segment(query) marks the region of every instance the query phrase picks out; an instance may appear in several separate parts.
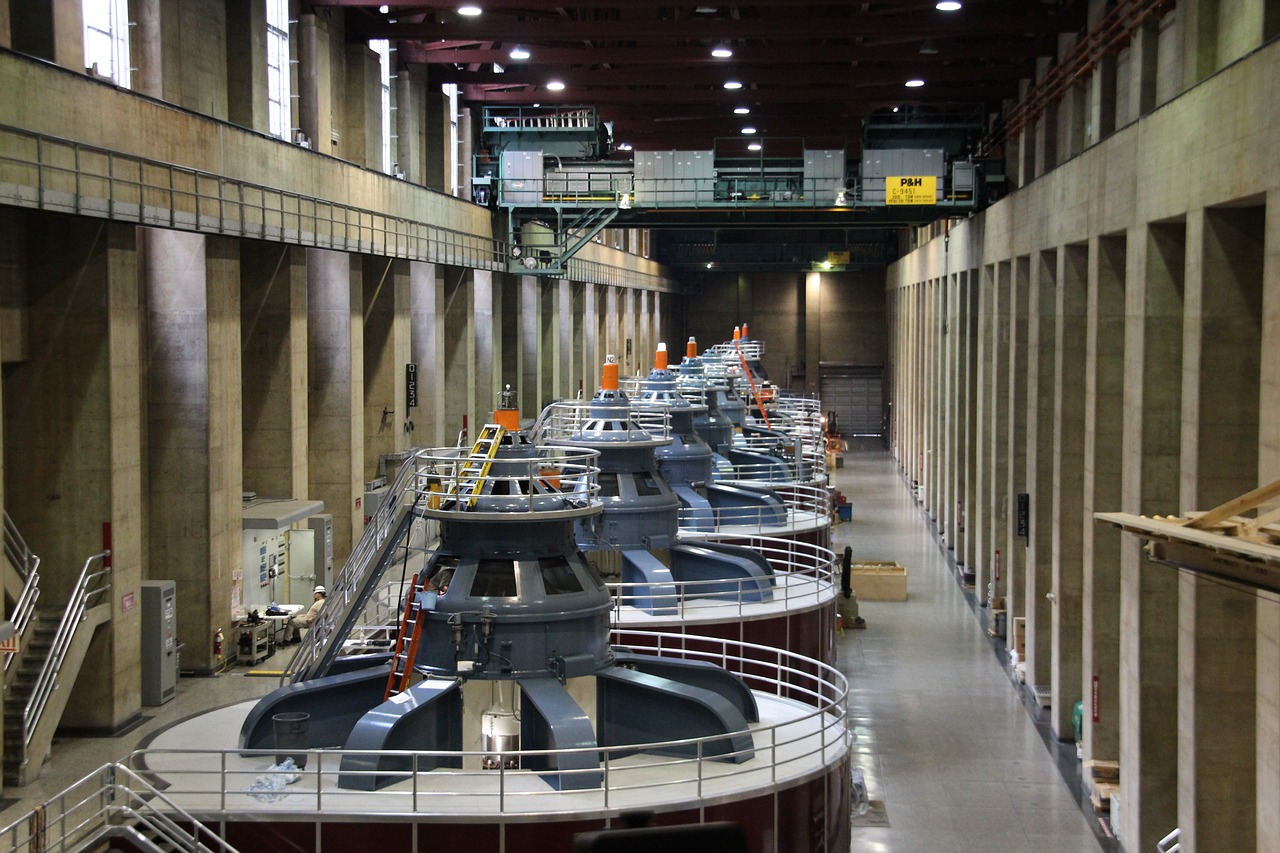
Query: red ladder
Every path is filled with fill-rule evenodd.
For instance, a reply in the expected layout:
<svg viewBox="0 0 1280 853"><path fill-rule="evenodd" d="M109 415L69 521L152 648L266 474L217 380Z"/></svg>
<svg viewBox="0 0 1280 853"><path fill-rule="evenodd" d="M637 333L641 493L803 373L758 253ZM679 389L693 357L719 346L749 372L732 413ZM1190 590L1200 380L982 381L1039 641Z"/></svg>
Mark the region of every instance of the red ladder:
<svg viewBox="0 0 1280 853"><path fill-rule="evenodd" d="M422 622L420 618L421 610L418 593L424 589L425 580L419 584L419 574L415 574L412 579L393 654L384 701L394 695L404 692L408 687L421 636Z"/></svg>

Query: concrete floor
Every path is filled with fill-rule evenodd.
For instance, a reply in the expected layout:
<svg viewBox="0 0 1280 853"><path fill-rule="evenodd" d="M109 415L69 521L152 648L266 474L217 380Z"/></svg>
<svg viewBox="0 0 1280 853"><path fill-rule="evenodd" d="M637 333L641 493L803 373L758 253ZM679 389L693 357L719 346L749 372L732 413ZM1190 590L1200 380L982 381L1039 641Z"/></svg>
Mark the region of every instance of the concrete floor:
<svg viewBox="0 0 1280 853"><path fill-rule="evenodd" d="M845 632L838 640L838 664L851 681L850 708L855 727L854 765L865 773L874 809L854 822L851 849L857 853L952 851L1096 851L1113 849L1086 799L1081 809L1074 749L1049 740L1035 710L1012 685L999 653L975 617L971 601L890 457L877 441L851 447L833 481L852 503L852 520L834 528L834 551L851 545L855 559L895 560L909 569L908 602L862 602L861 614L869 624L865 630ZM176 698L160 708L145 708L143 724L115 738L71 738L58 740L40 781L5 791L0 826L9 823L102 764L120 758L155 731L192 714L265 694L277 685L276 678L248 677L237 667L215 678L180 680ZM281 666L285 659L270 658L261 667Z"/></svg>
<svg viewBox="0 0 1280 853"><path fill-rule="evenodd" d="M846 631L837 643L838 665L851 681L850 709L855 728L855 765L865 772L872 801L884 803L853 823L852 848L856 853L920 851L1094 851L1112 849L1109 841L1095 838L1098 823L1086 798L1083 812L1074 793L1079 783L1073 745L1046 744L1033 712L1024 703L973 609L932 529L882 445L877 440L850 448L833 480L852 504L852 520L834 528L833 551L852 546L854 560L894 560L908 569L908 602L861 602L866 630ZM1057 762L1060 753L1071 780L1065 780Z"/></svg>

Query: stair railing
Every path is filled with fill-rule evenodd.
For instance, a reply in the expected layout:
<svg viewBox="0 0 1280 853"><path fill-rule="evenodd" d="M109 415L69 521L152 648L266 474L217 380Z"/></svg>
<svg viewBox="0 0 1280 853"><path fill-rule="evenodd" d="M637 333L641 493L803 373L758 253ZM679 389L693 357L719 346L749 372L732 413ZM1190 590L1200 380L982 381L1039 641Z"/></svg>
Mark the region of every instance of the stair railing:
<svg viewBox="0 0 1280 853"><path fill-rule="evenodd" d="M10 849L22 853L98 849L94 847L109 838L127 837L140 849L199 851L203 853L237 853L236 849L126 766L118 763L104 765L0 830L0 843L8 842Z"/></svg>
<svg viewBox="0 0 1280 853"><path fill-rule="evenodd" d="M34 553L27 544L9 513L6 509L3 514L4 522L4 551L10 562L24 579L37 570L40 560L39 556Z"/></svg>
<svg viewBox="0 0 1280 853"><path fill-rule="evenodd" d="M35 612L35 606L40 594L39 585L39 573L32 568L26 576L23 588L14 607L11 619L15 634L18 638L23 638ZM7 674L18 654L8 654L5 659L3 667Z"/></svg>
<svg viewBox="0 0 1280 853"><path fill-rule="evenodd" d="M405 506L419 499L422 488L419 479L424 474L417 461L411 459L401 467L382 501L370 518L361 537L337 576L324 604L294 657L281 676L281 685L302 679L324 658L332 656L330 646L334 640L337 627L349 617L352 609L363 604L358 598L368 574L377 568L379 551L397 527L397 522L403 512L413 510Z"/></svg>
<svg viewBox="0 0 1280 853"><path fill-rule="evenodd" d="M22 731L24 749L29 746L34 732L51 694L58 685L58 678L65 656L92 598L99 597L111 588L111 584L103 580L112 570L104 561L111 554L110 550L104 550L87 558L65 608L50 650L23 712ZM90 571L95 563L103 563L102 569Z"/></svg>

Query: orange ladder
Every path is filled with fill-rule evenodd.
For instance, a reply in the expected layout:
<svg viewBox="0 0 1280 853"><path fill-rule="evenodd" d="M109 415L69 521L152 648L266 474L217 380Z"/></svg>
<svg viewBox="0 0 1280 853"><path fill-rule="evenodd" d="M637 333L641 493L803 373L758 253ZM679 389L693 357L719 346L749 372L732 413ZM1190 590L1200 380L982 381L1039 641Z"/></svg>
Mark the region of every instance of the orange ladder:
<svg viewBox="0 0 1280 853"><path fill-rule="evenodd" d="M394 695L404 692L408 687L422 632L423 622L418 593L424 589L425 579L419 583L420 574L415 574L411 582L410 589L398 633L386 690L384 694L384 701Z"/></svg>

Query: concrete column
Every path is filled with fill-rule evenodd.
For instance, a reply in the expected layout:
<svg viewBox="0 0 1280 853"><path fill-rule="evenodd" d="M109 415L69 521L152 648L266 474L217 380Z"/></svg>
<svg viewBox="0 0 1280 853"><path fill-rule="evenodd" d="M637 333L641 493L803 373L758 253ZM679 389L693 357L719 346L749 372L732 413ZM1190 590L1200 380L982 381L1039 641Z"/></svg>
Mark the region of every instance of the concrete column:
<svg viewBox="0 0 1280 853"><path fill-rule="evenodd" d="M1259 374L1265 211L1264 207L1192 211L1187 218L1187 259L1183 373L1182 483L1180 501L1183 509L1210 508L1257 486ZM1254 849L1256 836L1256 602L1252 593L1200 575L1180 574L1179 671L1178 818L1185 850Z"/></svg>
<svg viewBox="0 0 1280 853"><path fill-rule="evenodd" d="M1256 652L1257 683L1256 718L1257 757L1256 780L1257 849L1276 849L1280 842L1280 595L1264 592L1259 594L1256 608L1257 633Z"/></svg>
<svg viewBox="0 0 1280 853"><path fill-rule="evenodd" d="M575 283L571 285L576 327L576 333L572 339L573 349L572 358L573 368L571 376L571 396L589 398L590 379L593 368L588 362L594 360L596 319L595 298L594 286L588 283Z"/></svg>
<svg viewBox="0 0 1280 853"><path fill-rule="evenodd" d="M394 82L396 101L395 126L395 160L409 182L421 183L424 170L422 161L423 139L422 126L425 108L423 94L426 78L426 69L421 66L402 66L397 69Z"/></svg>
<svg viewBox="0 0 1280 853"><path fill-rule="evenodd" d="M938 531L949 552L955 553L956 541L955 508L956 504L956 445L960 435L960 378L956 371L959 365L960 273L952 273L943 287L942 324L940 340L943 390L940 439L941 447L941 459L938 465L942 480L937 509Z"/></svg>
<svg viewBox="0 0 1280 853"><path fill-rule="evenodd" d="M1085 142L1086 146L1095 144L1111 134L1116 127L1117 91L1116 59L1113 55L1108 54L1101 57L1093 74L1090 78L1089 113L1088 124L1089 132Z"/></svg>
<svg viewBox="0 0 1280 853"><path fill-rule="evenodd" d="M1008 427L1008 505L1016 511L1017 496L1028 492L1026 473L1027 467L1027 392L1030 363L1028 344L1031 261L1026 255L1013 260L1008 313L1010 317L1007 397ZM1004 526L1004 536L1001 540L1003 569L1005 578L1002 591L1006 598L1006 620L1025 614L1024 590L1027 561L1027 537L1018 533L1014 512ZM1006 633L1006 640L1012 644L1012 634Z"/></svg>
<svg viewBox="0 0 1280 853"><path fill-rule="evenodd" d="M383 171L381 105L381 82L379 58L364 42L345 45L345 92L342 111L341 138L332 153L343 159L376 171Z"/></svg>
<svg viewBox="0 0 1280 853"><path fill-rule="evenodd" d="M1059 254L1060 271L1055 310L1055 358L1052 475L1052 604L1051 729L1059 740L1074 742L1073 712L1074 704L1082 698L1081 667L1082 644L1081 623L1083 572L1082 568L1085 375L1089 254L1087 245L1066 245Z"/></svg>
<svg viewBox="0 0 1280 853"><path fill-rule="evenodd" d="M522 415L526 417L535 417L540 409L541 396L540 392L539 371L544 344L541 318L542 298L542 280L536 276L519 276L517 280L520 290L518 347L520 367L519 372L519 403Z"/></svg>
<svg viewBox="0 0 1280 853"><path fill-rule="evenodd" d="M929 516L941 532L941 512L944 488L943 468L945 460L946 399L947 389L946 373L944 365L944 346L945 338L942 332L945 320L946 291L949 283L945 277L933 280L928 306L929 318L927 341L929 357L928 369L935 380L927 386L930 404L927 421L928 435L927 445L928 483L926 503Z"/></svg>
<svg viewBox="0 0 1280 853"><path fill-rule="evenodd" d="M418 365L419 408L408 412L414 428L410 433L411 444L422 446L444 446L453 444L456 434L455 426L451 435L446 423L446 318L444 284L440 267L433 263L409 261L409 312L411 360Z"/></svg>
<svg viewBox="0 0 1280 853"><path fill-rule="evenodd" d="M334 566L342 565L363 531L364 389L362 300L363 284L360 258L331 250L309 249L307 254L308 274L308 436L309 498L322 500L334 519Z"/></svg>
<svg viewBox="0 0 1280 853"><path fill-rule="evenodd" d="M162 0L132 0L130 7L135 26L130 36L130 48L131 60L134 67L131 76L131 88L139 94L159 98L163 98L163 71Z"/></svg>
<svg viewBox="0 0 1280 853"><path fill-rule="evenodd" d="M141 477L140 341L138 267L135 227L9 211L2 219L5 231L0 257L5 277L5 336L20 337L21 359L5 364L4 470L9 480L4 502L22 535L41 557L41 607L56 611L65 603L85 559L100 550L108 534L114 555L110 594L96 602L110 609L111 621L98 629L63 718L66 723L111 734L139 716L140 610L128 600L139 601L144 565Z"/></svg>
<svg viewBox="0 0 1280 853"><path fill-rule="evenodd" d="M1214 209L1188 214L1188 246L1197 246L1196 234L1203 233L1203 252L1187 254L1187 289L1182 448L1182 510L1208 509L1253 489L1257 485L1263 252L1265 207Z"/></svg>
<svg viewBox="0 0 1280 853"><path fill-rule="evenodd" d="M302 248L247 240L241 242L241 320L243 424L244 489L261 495L306 498L308 493L307 454L307 412L306 253Z"/></svg>
<svg viewBox="0 0 1280 853"><path fill-rule="evenodd" d="M1252 592L1188 572L1179 573L1178 787L1178 826L1181 831L1181 851L1254 850L1257 826L1256 801L1256 601Z"/></svg>
<svg viewBox="0 0 1280 853"><path fill-rule="evenodd" d="M1257 606L1257 777L1257 844L1260 849L1280 849L1280 595L1259 594ZM1259 482L1265 483L1280 479L1280 191L1268 193L1264 239L1260 391Z"/></svg>
<svg viewBox="0 0 1280 853"><path fill-rule="evenodd" d="M264 134L269 133L267 64L266 7L263 0L226 0L226 50L228 118L230 122Z"/></svg>
<svg viewBox="0 0 1280 853"><path fill-rule="evenodd" d="M363 330L363 440L362 480L366 482L377 477L381 457L405 451L412 443L406 427L412 416L407 410L405 365L411 360L409 305L410 276L409 261L362 255L362 279L365 284L362 296ZM365 507L365 515L372 511L373 507Z"/></svg>
<svg viewBox="0 0 1280 853"><path fill-rule="evenodd" d="M618 288L621 307L619 342L619 355L622 366L622 375L634 375L642 361L642 355L638 347L639 341L636 324L636 308L637 292L631 288Z"/></svg>
<svg viewBox="0 0 1280 853"><path fill-rule="evenodd" d="M442 364L443 380L437 399L445 408L444 431L445 444L452 445L465 424L468 443L478 435L478 425L472 422L471 416L474 343L472 296L469 278L470 270L450 266L439 268L443 280L442 299L439 308L443 320L441 329L443 358Z"/></svg>
<svg viewBox="0 0 1280 853"><path fill-rule="evenodd" d="M1028 336L1027 482L1030 498L1029 539L1025 579L1026 652L1026 683L1034 688L1047 687L1051 678L1052 608L1046 595L1052 591L1054 362L1055 358L1055 304L1057 265L1056 251L1050 250L1040 253L1033 263L1028 310L1029 323Z"/></svg>
<svg viewBox="0 0 1280 853"><path fill-rule="evenodd" d="M451 173L453 156L449 150L450 126L449 102L438 85L434 85L429 79L424 95L425 105L423 120L425 139L423 147L424 170L421 181L422 185L447 193L452 183Z"/></svg>
<svg viewBox="0 0 1280 853"><path fill-rule="evenodd" d="M1127 242L1123 236L1096 238L1091 248L1085 376L1083 522L1082 676L1086 703L1082 733L1084 759L1118 760L1119 753L1119 727L1120 557L1123 534L1117 528L1095 524L1092 517L1095 511L1115 511L1122 505L1121 482L1114 474L1122 468L1126 261Z"/></svg>
<svg viewBox="0 0 1280 853"><path fill-rule="evenodd" d="M311 13L300 15L298 28L299 38L298 52L299 126L314 150L327 154L337 154L332 145L333 113L332 63L330 59L331 24L328 17Z"/></svg>
<svg viewBox="0 0 1280 853"><path fill-rule="evenodd" d="M1220 0L1192 0L1178 18L1183 38L1182 51L1183 87L1187 90L1219 69L1219 16Z"/></svg>
<svg viewBox="0 0 1280 853"><path fill-rule="evenodd" d="M0 4L0 47L8 48L12 48L12 32L10 14L8 4Z"/></svg>
<svg viewBox="0 0 1280 853"><path fill-rule="evenodd" d="M963 546L957 554L957 561L964 570L976 563L976 526L972 520L979 507L978 489L981 452L980 448L979 385L981 370L979 359L979 337L980 273L977 269L969 271L964 292L963 350L965 431L964 435L965 473L960 506L957 513L957 526Z"/></svg>
<svg viewBox="0 0 1280 853"><path fill-rule="evenodd" d="M210 639L217 628L230 633L235 573L241 569L242 523L241 333L238 245L232 240L171 231L145 230L148 337L149 548L152 577L171 577L177 582L179 635L187 641L189 662L196 670L217 668ZM206 500L192 500L192 496L208 495Z"/></svg>
<svg viewBox="0 0 1280 853"><path fill-rule="evenodd" d="M636 342L635 348L636 354L636 370L642 375L647 375L648 368L652 365L656 346L660 339L654 333L653 317L651 313L652 296L650 292L641 290L636 292L636 296L638 303L638 312Z"/></svg>
<svg viewBox="0 0 1280 853"><path fill-rule="evenodd" d="M1008 409L1011 351L1011 266L1008 261L997 263L992 299L993 331L991 377L991 392L986 416L989 420L990 458L991 469L988 479L990 490L987 500L989 513L986 537L991 544L989 559L974 567L975 592L980 602L987 601L989 585L995 583L996 597L1007 581L1007 554L1005 547L1010 520L1009 465L1009 416ZM1001 582L995 582L997 562L1000 566Z"/></svg>
<svg viewBox="0 0 1280 853"><path fill-rule="evenodd" d="M983 268L979 295L976 346L977 391L975 400L976 418L976 466L977 474L974 492L966 509L966 523L974 532L974 547L967 564L968 571L976 576L978 566L990 566L995 548L992 541L992 514L991 495L994 488L992 480L993 453L992 434L993 424L989 414L994 404L995 394L994 387L997 364L995 355L997 324L995 316L998 275L995 264Z"/></svg>
<svg viewBox="0 0 1280 853"><path fill-rule="evenodd" d="M573 354L581 328L580 315L574 310L573 283L566 279L557 279L553 285L556 303L556 308L552 316L560 321L556 325L556 353L552 392L550 396L570 398L576 393L575 373L573 366Z"/></svg>
<svg viewBox="0 0 1280 853"><path fill-rule="evenodd" d="M1128 120L1133 121L1155 109L1159 67L1158 62L1159 22L1155 19L1148 19L1134 31L1130 44L1128 108Z"/></svg>
<svg viewBox="0 0 1280 853"><path fill-rule="evenodd" d="M503 348L497 325L506 313L501 310L501 281L495 281L493 272L486 270L472 270L472 303L471 320L474 348L472 363L475 367L471 382L472 391L470 409L473 425L482 425L490 419L502 383L501 372ZM516 309L513 305L510 314L514 319Z"/></svg>
<svg viewBox="0 0 1280 853"><path fill-rule="evenodd" d="M1125 535L1121 541L1120 706L1121 710L1119 739L1122 780L1122 818L1115 830L1126 850L1149 850L1177 824L1178 642L1177 623L1178 593L1177 574L1146 563L1140 539ZM1176 514L1178 510L1178 477L1181 398L1183 287L1185 276L1185 228L1180 222L1135 228L1128 250L1124 352L1122 510L1137 514Z"/></svg>

